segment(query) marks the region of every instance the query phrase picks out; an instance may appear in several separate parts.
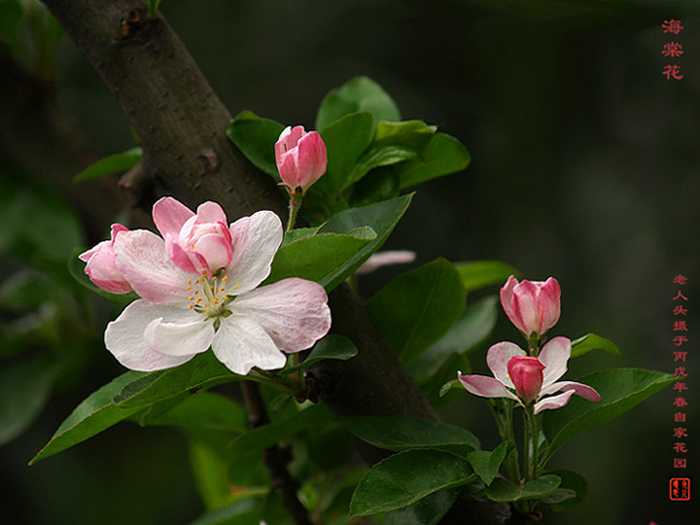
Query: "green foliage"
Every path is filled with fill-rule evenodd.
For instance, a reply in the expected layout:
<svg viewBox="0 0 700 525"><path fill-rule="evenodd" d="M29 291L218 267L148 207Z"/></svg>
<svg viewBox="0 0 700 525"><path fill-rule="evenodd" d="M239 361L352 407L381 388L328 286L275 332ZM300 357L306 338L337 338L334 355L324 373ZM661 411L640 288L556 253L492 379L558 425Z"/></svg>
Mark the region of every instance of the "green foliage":
<svg viewBox="0 0 700 525"><path fill-rule="evenodd" d="M396 122L401 119L400 113L396 104L380 85L367 77L361 76L351 80L342 86L329 92L321 103L315 123L315 127L320 130L350 114L362 111L367 111L375 115L377 122L381 121Z"/></svg>
<svg viewBox="0 0 700 525"><path fill-rule="evenodd" d="M136 147L123 152L108 156L98 161L79 173L74 177L73 182L78 183L108 175L128 171L140 162L142 157L142 151L140 147Z"/></svg>
<svg viewBox="0 0 700 525"><path fill-rule="evenodd" d="M520 272L509 265L499 261L477 261L473 262L456 263L455 266L459 272L465 288L468 292L480 289L494 284L503 285L511 275L520 278Z"/></svg>
<svg viewBox="0 0 700 525"><path fill-rule="evenodd" d="M665 373L636 369L606 369L580 377L579 381L594 388L601 395L601 402L592 403L576 396L563 408L546 412L543 421L543 430L549 441L549 445L542 464L543 464L568 440L591 427L599 425L621 415L675 381L675 377Z"/></svg>
<svg viewBox="0 0 700 525"><path fill-rule="evenodd" d="M322 360L329 359L345 361L357 355L358 351L354 344L344 336L332 334L325 337L318 342L301 364L294 366L287 366L276 374L280 376L288 375L308 367Z"/></svg>
<svg viewBox="0 0 700 525"><path fill-rule="evenodd" d="M14 37L17 29L23 17L24 11L22 4L19 0L0 0L0 38L6 39Z"/></svg>
<svg viewBox="0 0 700 525"><path fill-rule="evenodd" d="M622 354L614 343L606 339L591 333L590 333L582 337L572 341L572 350L571 357L580 357L595 349L600 349L619 356Z"/></svg>
<svg viewBox="0 0 700 525"><path fill-rule="evenodd" d="M439 259L422 267L397 277L367 302L366 307L373 320L404 364L412 362L426 349L445 335L462 313L466 297L460 276L452 264L443 259Z"/></svg>
<svg viewBox="0 0 700 525"><path fill-rule="evenodd" d="M454 488L435 492L402 509L391 511L386 514L382 525L436 525L447 514L460 495L462 489L458 488Z"/></svg>
<svg viewBox="0 0 700 525"><path fill-rule="evenodd" d="M564 490L572 492L576 495L559 501L548 501L546 497L542 499L543 503L549 503L553 511L557 512L563 510L567 510L581 504L586 498L588 491L588 485L586 479L578 473L568 470L559 469L554 471L547 472L547 474L554 474L562 480L558 490Z"/></svg>
<svg viewBox="0 0 700 525"><path fill-rule="evenodd" d="M227 136L244 154L253 164L264 172L279 179L275 158L274 146L285 126L273 120L260 118L250 111L241 111L231 122L226 131Z"/></svg>
<svg viewBox="0 0 700 525"><path fill-rule="evenodd" d="M480 445L478 438L465 429L456 426L405 416L378 417L370 416L337 418L338 423L354 435L376 447L396 451L418 448L436 448L466 452L479 449Z"/></svg>
<svg viewBox="0 0 700 525"><path fill-rule="evenodd" d="M352 499L350 510L350 517L367 515L394 510L410 505L435 492L460 486L475 480L476 476L465 458L447 451L427 448L428 449L410 449L391 456L374 466L361 481Z"/></svg>
<svg viewBox="0 0 700 525"><path fill-rule="evenodd" d="M467 457L475 472L485 485L490 485L498 474L499 469L505 458L509 450L508 443L503 442L493 451L486 451L476 450L468 453Z"/></svg>
<svg viewBox="0 0 700 525"><path fill-rule="evenodd" d="M531 500L538 499L551 493L559 487L561 480L558 476L551 474L547 474L522 485L516 484L509 480L500 477L494 480L486 489L486 494L489 499L498 502L512 502L522 500Z"/></svg>

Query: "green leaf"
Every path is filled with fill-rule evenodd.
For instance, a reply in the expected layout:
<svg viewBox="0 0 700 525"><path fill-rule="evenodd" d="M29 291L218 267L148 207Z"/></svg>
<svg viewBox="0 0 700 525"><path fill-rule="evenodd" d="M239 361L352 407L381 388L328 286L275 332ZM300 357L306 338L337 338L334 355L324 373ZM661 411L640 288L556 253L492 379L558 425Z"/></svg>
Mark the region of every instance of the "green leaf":
<svg viewBox="0 0 700 525"><path fill-rule="evenodd" d="M142 150L139 146L126 151L106 157L98 161L79 173L73 178L73 182L76 183L94 179L111 174L124 172L129 170L141 162L142 154Z"/></svg>
<svg viewBox="0 0 700 525"><path fill-rule="evenodd" d="M61 425L41 451L31 460L30 466L40 460L67 449L107 429L138 411L141 407L120 408L112 403L113 398L125 387L145 376L145 372L131 372L121 375L86 398Z"/></svg>
<svg viewBox="0 0 700 525"><path fill-rule="evenodd" d="M447 514L454 504L459 496L462 489L458 488L454 488L436 492L427 496L412 504L402 509L388 512L384 518L383 525L436 525Z"/></svg>
<svg viewBox="0 0 700 525"><path fill-rule="evenodd" d="M498 474L501 465L505 458L509 448L507 442L503 442L493 451L488 451L476 450L468 453L467 457L471 465L475 472L486 485L490 485Z"/></svg>
<svg viewBox="0 0 700 525"><path fill-rule="evenodd" d="M331 334L318 341L312 350L303 362L296 366L287 367L276 374L281 376L288 375L322 360L330 359L346 361L357 355L358 351L354 344L347 338L343 336L335 334Z"/></svg>
<svg viewBox="0 0 700 525"><path fill-rule="evenodd" d="M497 284L500 285L504 284L511 275L519 277L520 273L514 268L500 261L477 261L473 262L455 263L455 266L461 275L464 285L468 292L474 291L488 286Z"/></svg>
<svg viewBox="0 0 700 525"><path fill-rule="evenodd" d="M284 125L273 120L261 118L249 111L241 111L231 122L226 131L227 136L255 166L272 176L279 179L274 150L274 146L285 127Z"/></svg>
<svg viewBox="0 0 700 525"><path fill-rule="evenodd" d="M543 503L549 503L553 511L557 512L563 510L567 510L579 505L585 500L588 492L588 485L586 479L581 475L573 471L561 469L547 472L547 474L553 474L557 476L562 480L558 490L562 489L574 492L575 496L555 502L549 502L543 499Z"/></svg>
<svg viewBox="0 0 700 525"><path fill-rule="evenodd" d="M557 475L548 474L533 480L523 485L516 485L511 481L504 478L497 478L486 489L486 495L492 500L498 502L511 502L526 499L538 499L552 492L557 489L561 481Z"/></svg>
<svg viewBox="0 0 700 525"><path fill-rule="evenodd" d="M456 139L446 134L435 133L420 157L397 165L395 168L400 177L402 189L422 183L432 179L460 171L466 168L471 160L471 156L464 146Z"/></svg>
<svg viewBox="0 0 700 525"><path fill-rule="evenodd" d="M418 448L454 448L476 450L481 447L478 438L464 428L423 419L404 416L378 417L374 416L354 416L335 419L339 424L361 439L379 448L397 451Z"/></svg>
<svg viewBox="0 0 700 525"><path fill-rule="evenodd" d="M546 456L543 460L543 464L568 440L587 429L606 422L619 416L674 382L677 378L669 374L641 369L607 369L583 376L577 381L592 387L601 395L601 401L597 403L587 401L575 395L566 406L559 409L547 411L543 419L543 430L550 443Z"/></svg>
<svg viewBox="0 0 700 525"><path fill-rule="evenodd" d="M16 0L0 0L0 37L8 39L13 37L21 21L24 14L24 10L20 1Z"/></svg>
<svg viewBox="0 0 700 525"><path fill-rule="evenodd" d="M366 76L360 76L349 81L342 86L329 92L321 103L316 120L316 129L322 129L347 115L361 111L367 111L373 113L376 123L382 120L395 122L401 120L399 109L391 97L385 92L381 86Z"/></svg>
<svg viewBox="0 0 700 525"><path fill-rule="evenodd" d="M328 196L335 198L346 185L346 180L363 153L372 141L374 122L372 114L366 111L350 114L322 129L320 134L326 146L328 158L326 173L318 180L314 187Z"/></svg>
<svg viewBox="0 0 700 525"><path fill-rule="evenodd" d="M236 500L232 503L224 507L214 509L193 521L189 525L259 525L260 521L258 516L261 503L260 499L255 497L246 497Z"/></svg>
<svg viewBox="0 0 700 525"><path fill-rule="evenodd" d="M190 395L165 412L154 413L150 410L146 412L137 420L143 426L163 426L192 427L225 430L232 432L245 432L247 428L246 412L239 404L227 397L216 393L204 391L199 391Z"/></svg>
<svg viewBox="0 0 700 525"><path fill-rule="evenodd" d="M332 425L333 414L325 405L317 404L304 409L288 417L254 429L240 435L230 444L230 448L238 450L260 450L271 446L276 443L288 440L300 432L307 429Z"/></svg>
<svg viewBox="0 0 700 525"><path fill-rule="evenodd" d="M55 380L61 369L61 364L40 356L3 364L0 374L0 445L7 443L24 432L34 421L39 415L46 404Z"/></svg>
<svg viewBox="0 0 700 525"><path fill-rule="evenodd" d="M424 149L431 139L433 132L426 124L421 121L414 120L406 122L394 123L382 121L378 123L374 139L369 147L359 160L344 182L342 189L346 189L361 179L371 170L378 167L391 165L417 156Z"/></svg>
<svg viewBox="0 0 700 525"><path fill-rule="evenodd" d="M616 355L620 356L621 354L617 346L609 340L594 334L590 333L582 337L572 341L572 350L571 357L580 357L595 349L600 349Z"/></svg>
<svg viewBox="0 0 700 525"><path fill-rule="evenodd" d="M394 455L375 465L362 480L354 493L350 508L350 518L394 510L410 505L431 494L442 490L456 487L473 481L476 477L466 459L446 451L433 449L410 449Z"/></svg>
<svg viewBox="0 0 700 525"><path fill-rule="evenodd" d="M269 284L290 277L297 277L320 283L329 291L347 279L356 269L354 262L358 254L369 244L377 239L377 234L369 227L361 227L346 234L328 233L321 233L293 241L279 249L273 261L270 275L264 284Z"/></svg>
<svg viewBox="0 0 700 525"><path fill-rule="evenodd" d="M488 296L476 303L468 305L464 312L444 336L426 350L414 361L407 367L409 372L416 380L435 374L449 357L454 353L465 354L477 348L491 333L495 325L497 318L498 298L494 296Z"/></svg>
<svg viewBox="0 0 700 525"><path fill-rule="evenodd" d="M412 193L394 199L363 207L355 208L334 215L319 229L319 233L335 233L344 234L365 226L372 228L377 233L377 238L369 243L346 262L352 274L358 268L375 252L382 246L407 209L412 199Z"/></svg>
<svg viewBox="0 0 700 525"><path fill-rule="evenodd" d="M394 170L390 167L381 167L371 170L369 174L353 185L348 198L348 203L351 208L368 205L396 198L400 195L399 179Z"/></svg>
<svg viewBox="0 0 700 525"><path fill-rule="evenodd" d="M453 352L443 363L442 365L433 375L421 378L418 382L420 388L431 403L436 406L446 404L456 399L464 394L464 389L461 384L456 379L457 371L467 374L471 372L471 365L467 357ZM451 389L453 379L455 382L454 387L458 386L462 388L447 398L443 398Z"/></svg>
<svg viewBox="0 0 700 525"><path fill-rule="evenodd" d="M314 235L315 235L320 227L320 225L316 227L303 228L299 228L295 229L285 232L283 241L281 246L284 246L294 241Z"/></svg>
<svg viewBox="0 0 700 525"><path fill-rule="evenodd" d="M125 385L123 389L114 397L114 404L123 408L144 407L193 390L206 389L219 384L244 379L244 377L234 374L218 361L211 350L196 356L191 360L179 366L165 370L148 373Z"/></svg>
<svg viewBox="0 0 700 525"><path fill-rule="evenodd" d="M404 364L408 364L418 357L424 350L444 336L460 316L464 308L466 294L459 275L451 263L443 259L438 259L417 269L403 274L395 278L366 303L366 307L372 319Z"/></svg>

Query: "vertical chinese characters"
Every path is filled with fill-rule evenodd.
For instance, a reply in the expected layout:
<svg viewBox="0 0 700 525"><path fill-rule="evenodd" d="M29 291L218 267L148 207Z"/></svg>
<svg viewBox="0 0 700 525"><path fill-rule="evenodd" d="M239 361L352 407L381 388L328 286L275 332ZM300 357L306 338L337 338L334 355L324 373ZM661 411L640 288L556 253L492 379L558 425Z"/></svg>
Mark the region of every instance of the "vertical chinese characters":
<svg viewBox="0 0 700 525"><path fill-rule="evenodd" d="M671 58L681 57L684 52L682 46L679 42L671 41L665 43L661 53L664 57ZM662 73L668 81L672 78L676 80L681 80L684 75L680 73L681 69L681 66L677 64L668 64L664 66ZM678 35L684 28L681 24L680 20L671 19L665 21L662 25L664 35L665 34Z"/></svg>

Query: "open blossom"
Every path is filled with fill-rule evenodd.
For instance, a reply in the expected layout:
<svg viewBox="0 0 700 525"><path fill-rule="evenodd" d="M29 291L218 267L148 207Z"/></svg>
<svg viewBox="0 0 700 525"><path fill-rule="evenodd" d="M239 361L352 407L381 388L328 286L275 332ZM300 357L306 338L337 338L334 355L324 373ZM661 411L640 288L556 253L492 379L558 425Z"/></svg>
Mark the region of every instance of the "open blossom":
<svg viewBox="0 0 700 525"><path fill-rule="evenodd" d="M281 220L273 212L261 211L230 224L225 235L218 228L220 216L218 206L201 205L196 215L188 216L185 206L172 199L159 209L156 224L182 251L167 248L167 241L146 229L118 233L112 245L116 266L124 279L141 298L131 303L116 320L108 324L105 334L106 347L127 368L142 371L152 371L180 365L211 347L217 358L234 373L245 375L255 366L264 369L282 368L286 362L285 353L297 352L309 348L329 331L331 321L326 292L320 284L297 278L285 279L270 285L258 287L269 276L272 260L282 240ZM178 242L193 232L194 241L190 255ZM227 250L218 249L219 240L204 240L209 235L231 239ZM196 274L190 271L203 261L207 264Z"/></svg>
<svg viewBox="0 0 700 525"><path fill-rule="evenodd" d="M564 337L557 337L546 343L538 357L531 357L514 343L502 342L492 346L487 353L487 363L495 377L479 375L461 375L460 371L457 376L465 389L471 393L483 397L504 397L512 399L524 405L534 403L534 414L549 409L561 408L568 403L574 393L589 401L596 402L600 401L600 395L592 388L581 383L569 381L558 381L567 370L567 363L571 355L571 341Z"/></svg>
<svg viewBox="0 0 700 525"><path fill-rule="evenodd" d="M79 259L87 263L85 269L85 271L94 284L110 293L123 294L133 291L131 287L119 270L116 264L116 256L113 250L114 241L119 233L129 231L127 228L119 224L114 224L111 228L111 239L100 243L91 249L79 255Z"/></svg>
<svg viewBox="0 0 700 525"><path fill-rule="evenodd" d="M560 297L561 293L559 283L552 276L543 282L536 282L525 280L519 283L514 276L510 276L508 280L501 290L500 294L502 306L511 321L528 340L535 334L538 339L557 323L560 315Z"/></svg>
<svg viewBox="0 0 700 525"><path fill-rule="evenodd" d="M303 126L288 127L284 129L275 145L275 152L276 162L282 181L292 198L300 198L304 196L309 187L313 185L326 171L327 161L326 147L319 133L315 131L307 133Z"/></svg>

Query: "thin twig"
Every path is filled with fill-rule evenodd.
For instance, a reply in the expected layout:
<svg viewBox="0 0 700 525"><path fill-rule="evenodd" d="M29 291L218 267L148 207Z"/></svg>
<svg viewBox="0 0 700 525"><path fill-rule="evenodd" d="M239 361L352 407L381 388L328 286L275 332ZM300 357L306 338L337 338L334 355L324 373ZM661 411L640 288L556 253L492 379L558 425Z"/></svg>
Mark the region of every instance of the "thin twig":
<svg viewBox="0 0 700 525"><path fill-rule="evenodd" d="M291 514L297 525L312 525L307 510L297 496L298 483L291 475L286 467L288 459L282 449L276 444L262 451L262 460L270 476L271 483L283 504ZM257 383L245 380L241 382L242 391L248 413L249 428L253 429L269 424L269 418Z"/></svg>

